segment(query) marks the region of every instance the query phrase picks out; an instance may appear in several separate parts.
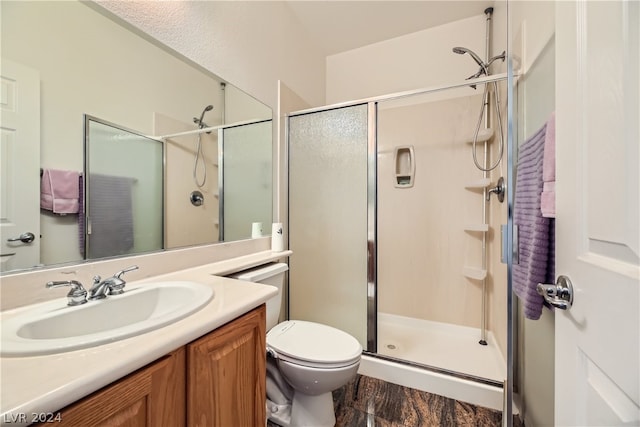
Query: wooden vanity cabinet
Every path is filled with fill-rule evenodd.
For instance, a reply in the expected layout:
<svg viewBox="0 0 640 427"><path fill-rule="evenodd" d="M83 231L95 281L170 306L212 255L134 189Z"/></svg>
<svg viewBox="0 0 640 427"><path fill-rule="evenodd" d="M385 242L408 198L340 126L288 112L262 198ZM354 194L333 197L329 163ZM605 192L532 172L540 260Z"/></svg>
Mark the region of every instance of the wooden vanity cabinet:
<svg viewBox="0 0 640 427"><path fill-rule="evenodd" d="M266 421L266 355L266 314L264 305L242 317L187 345L187 426L192 427L200 426L205 427L245 427L264 426Z"/></svg>
<svg viewBox="0 0 640 427"><path fill-rule="evenodd" d="M110 385L71 405L60 411L60 422L55 425L84 427L105 426L185 426L185 378L186 352L183 347Z"/></svg>
<svg viewBox="0 0 640 427"><path fill-rule="evenodd" d="M86 427L104 426L131 427L179 427L184 426L223 427L264 426L266 421L266 357L265 304L250 312L148 365L112 384L61 410L56 425ZM37 425L51 425L51 422Z"/></svg>

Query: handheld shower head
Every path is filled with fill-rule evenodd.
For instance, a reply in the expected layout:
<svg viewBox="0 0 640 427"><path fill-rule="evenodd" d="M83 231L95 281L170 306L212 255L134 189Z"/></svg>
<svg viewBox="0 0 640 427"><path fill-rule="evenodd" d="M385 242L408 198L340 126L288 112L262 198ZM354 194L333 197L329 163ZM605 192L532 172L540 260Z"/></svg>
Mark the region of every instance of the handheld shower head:
<svg viewBox="0 0 640 427"><path fill-rule="evenodd" d="M486 75L486 69L487 67L483 60L475 53L469 49L462 47L455 47L452 49L454 53L459 54L469 54L480 67L484 70Z"/></svg>

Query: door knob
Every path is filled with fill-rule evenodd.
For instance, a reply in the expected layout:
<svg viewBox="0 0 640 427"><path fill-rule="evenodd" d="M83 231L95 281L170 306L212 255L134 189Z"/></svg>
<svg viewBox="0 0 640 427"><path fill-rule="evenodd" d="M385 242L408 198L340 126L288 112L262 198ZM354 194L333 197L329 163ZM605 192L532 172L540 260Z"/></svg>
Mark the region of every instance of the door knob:
<svg viewBox="0 0 640 427"><path fill-rule="evenodd" d="M19 241L23 243L31 243L35 240L35 236L33 233L29 232L25 232L16 238L10 238L6 240L9 242L17 242Z"/></svg>
<svg viewBox="0 0 640 427"><path fill-rule="evenodd" d="M557 279L556 284L546 284L538 283L536 289L537 293L544 297L545 301L554 307L559 309L566 310L572 307L574 293L572 284L570 280L567 276L560 275Z"/></svg>

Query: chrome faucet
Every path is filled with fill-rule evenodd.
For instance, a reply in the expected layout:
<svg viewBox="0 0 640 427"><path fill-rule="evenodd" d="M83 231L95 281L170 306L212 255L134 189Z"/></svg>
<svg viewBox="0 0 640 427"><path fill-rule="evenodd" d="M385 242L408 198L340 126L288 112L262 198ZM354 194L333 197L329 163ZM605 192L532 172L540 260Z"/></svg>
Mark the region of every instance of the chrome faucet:
<svg viewBox="0 0 640 427"><path fill-rule="evenodd" d="M134 265L118 272L111 277L110 277L102 281L100 275L93 277L93 285L89 291L89 300L97 300L105 298L108 295L118 295L124 293L124 288L126 283L122 278L123 274L130 271L136 270L140 267Z"/></svg>
<svg viewBox="0 0 640 427"><path fill-rule="evenodd" d="M86 295L87 297L87 292L81 283L75 280L68 280L66 281L51 281L46 283L46 288L55 288L65 286L70 286L71 289L67 295L68 301L68 306L75 306L83 304L87 302Z"/></svg>

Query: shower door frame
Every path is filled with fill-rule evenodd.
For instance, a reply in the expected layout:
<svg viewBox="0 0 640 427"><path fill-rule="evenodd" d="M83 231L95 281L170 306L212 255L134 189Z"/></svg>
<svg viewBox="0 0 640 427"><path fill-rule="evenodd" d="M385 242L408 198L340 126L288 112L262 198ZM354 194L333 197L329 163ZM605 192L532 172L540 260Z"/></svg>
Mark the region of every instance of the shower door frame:
<svg viewBox="0 0 640 427"><path fill-rule="evenodd" d="M512 212L513 200L512 189L508 186L507 228L508 232L504 239L503 253L506 253L507 267L507 338L506 383L433 366L417 363L384 355L377 354L377 186L377 107L380 102L439 92L469 86L469 81L447 84L378 96L292 112L286 115L286 163L289 164L289 118L302 115L322 112L335 109L367 104L368 109L367 122L367 248L368 259L367 272L367 347L363 353L375 358L403 364L458 378L503 389L505 396L505 403L511 401L513 378L513 315L511 289L511 266L513 249ZM513 84L513 73L503 73L475 79L473 84L488 84L494 82L507 82L507 93L512 93L508 86ZM511 136L511 129L508 129L507 164L509 182L513 182L511 174L513 163ZM289 312L289 301L287 297L287 315ZM511 409L511 405L505 405L505 409ZM511 415L511 411L507 410L504 414ZM289 170L287 166L287 179L289 179ZM513 100L509 95L508 104ZM508 120L510 127L513 121ZM508 107L507 114L512 111ZM289 187L287 182L287 192Z"/></svg>

